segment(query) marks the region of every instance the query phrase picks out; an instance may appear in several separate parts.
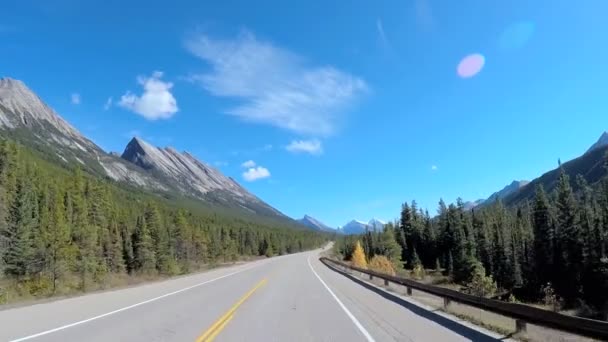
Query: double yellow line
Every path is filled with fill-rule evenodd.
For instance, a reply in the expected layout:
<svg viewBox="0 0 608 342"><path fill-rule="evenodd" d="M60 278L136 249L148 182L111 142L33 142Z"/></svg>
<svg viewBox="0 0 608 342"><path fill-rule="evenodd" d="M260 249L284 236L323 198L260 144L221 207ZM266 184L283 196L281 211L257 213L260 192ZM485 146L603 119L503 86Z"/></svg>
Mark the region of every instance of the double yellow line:
<svg viewBox="0 0 608 342"><path fill-rule="evenodd" d="M234 316L235 312L254 292L267 283L267 279L263 279L253 288L249 291L236 303L222 316L208 329L200 336L196 340L196 342L209 342L213 341L231 320Z"/></svg>

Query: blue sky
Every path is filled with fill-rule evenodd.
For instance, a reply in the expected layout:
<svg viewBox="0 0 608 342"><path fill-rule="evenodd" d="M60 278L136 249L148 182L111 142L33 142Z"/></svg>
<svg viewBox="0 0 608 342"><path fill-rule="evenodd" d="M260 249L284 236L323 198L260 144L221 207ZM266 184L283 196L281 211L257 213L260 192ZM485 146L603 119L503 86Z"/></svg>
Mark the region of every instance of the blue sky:
<svg viewBox="0 0 608 342"><path fill-rule="evenodd" d="M410 0L406 1L232 1L213 2L201 1L93 1L59 0L54 1L4 0L0 25L0 75L22 79L65 118L107 151L122 151L134 133L159 146L169 145L192 153L236 179L267 202L294 218L309 214L335 227L351 219L396 218L401 202L414 200L434 213L439 197L447 200L484 198L515 179L531 179L556 166L558 158L566 161L583 153L608 127L608 46L606 42L608 4L605 0L571 1L471 1ZM477 74L464 78L457 73L458 64L470 54L480 54L485 62Z"/></svg>

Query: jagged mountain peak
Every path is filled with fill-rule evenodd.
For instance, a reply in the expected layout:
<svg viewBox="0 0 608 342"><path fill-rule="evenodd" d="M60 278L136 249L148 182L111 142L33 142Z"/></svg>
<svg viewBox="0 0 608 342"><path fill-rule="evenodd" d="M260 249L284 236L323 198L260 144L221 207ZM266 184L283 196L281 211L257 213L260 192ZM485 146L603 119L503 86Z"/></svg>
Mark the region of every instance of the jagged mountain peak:
<svg viewBox="0 0 608 342"><path fill-rule="evenodd" d="M0 78L0 88L4 88L19 89L26 91L29 90L26 85L22 81L8 77L2 77L4 78Z"/></svg>
<svg viewBox="0 0 608 342"><path fill-rule="evenodd" d="M188 152L181 153L173 147L156 147L139 137L134 137L127 145L121 157L122 158L139 166L144 169L152 171L177 187L183 193L196 198L204 199L208 196L214 196L214 199L241 207L254 212L263 212L274 215L281 216L282 214L259 199L241 186L231 178L224 175L216 169L201 161Z"/></svg>
<svg viewBox="0 0 608 342"><path fill-rule="evenodd" d="M317 219L311 216L306 214L302 219L297 220L299 223L315 230L317 230L329 232L336 232L336 230L326 225Z"/></svg>
<svg viewBox="0 0 608 342"><path fill-rule="evenodd" d="M608 145L608 131L604 131L599 138L586 152L587 153L597 149Z"/></svg>

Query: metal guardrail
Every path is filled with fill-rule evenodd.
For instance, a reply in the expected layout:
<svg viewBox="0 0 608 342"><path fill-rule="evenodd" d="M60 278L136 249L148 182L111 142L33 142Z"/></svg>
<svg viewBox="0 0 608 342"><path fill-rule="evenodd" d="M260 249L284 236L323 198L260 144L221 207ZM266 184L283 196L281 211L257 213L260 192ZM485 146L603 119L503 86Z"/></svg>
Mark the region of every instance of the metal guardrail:
<svg viewBox="0 0 608 342"><path fill-rule="evenodd" d="M327 265L332 264L369 275L371 280L374 277L385 280L385 286L390 282L407 287L407 293L410 294L413 289L444 298L444 306L448 306L451 301L471 306L515 319L518 332L526 330L525 324L528 323L602 340L608 340L608 322L566 315L522 304L504 302L463 293L449 289L421 283L408 279L384 274L371 270L355 267L343 262L321 256L320 261Z"/></svg>

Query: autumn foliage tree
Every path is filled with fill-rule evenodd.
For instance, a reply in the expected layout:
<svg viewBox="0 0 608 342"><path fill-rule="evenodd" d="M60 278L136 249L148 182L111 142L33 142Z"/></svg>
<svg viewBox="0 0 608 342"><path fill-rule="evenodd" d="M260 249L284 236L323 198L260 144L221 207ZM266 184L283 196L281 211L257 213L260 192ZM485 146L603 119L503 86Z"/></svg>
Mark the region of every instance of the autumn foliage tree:
<svg viewBox="0 0 608 342"><path fill-rule="evenodd" d="M355 244L355 245L351 260L353 266L361 268L367 268L367 263L366 256L364 252L360 242L357 240Z"/></svg>

